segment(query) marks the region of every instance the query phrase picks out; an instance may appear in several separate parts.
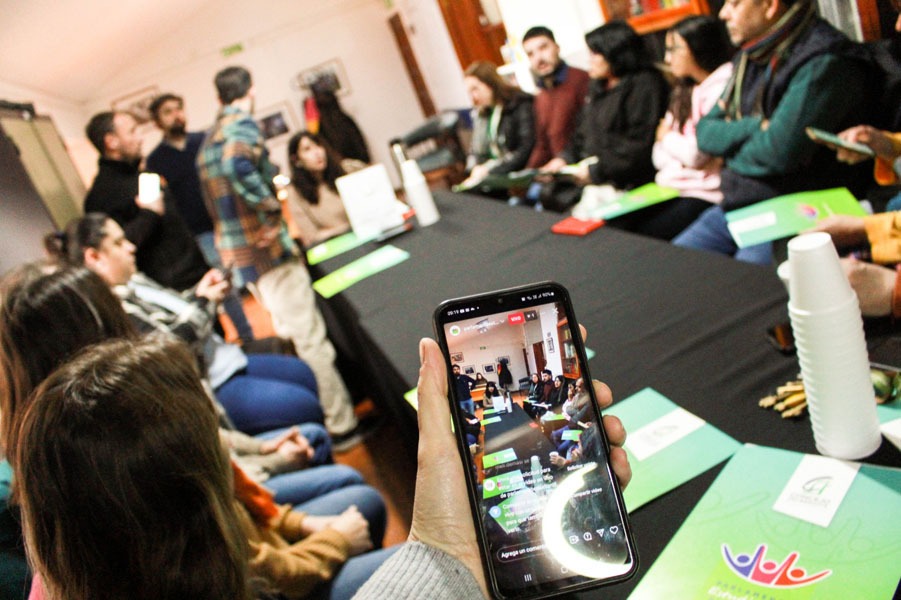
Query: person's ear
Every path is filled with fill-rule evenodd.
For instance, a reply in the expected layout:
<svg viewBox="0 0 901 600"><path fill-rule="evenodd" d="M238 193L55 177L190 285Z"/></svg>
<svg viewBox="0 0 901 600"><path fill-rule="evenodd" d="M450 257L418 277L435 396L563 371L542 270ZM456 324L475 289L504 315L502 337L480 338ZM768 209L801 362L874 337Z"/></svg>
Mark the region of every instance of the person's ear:
<svg viewBox="0 0 901 600"><path fill-rule="evenodd" d="M118 149L119 143L119 139L117 135L113 132L109 132L104 135L104 145L107 151L115 150Z"/></svg>
<svg viewBox="0 0 901 600"><path fill-rule="evenodd" d="M98 249L88 247L84 249L83 253L84 263L86 267L93 271L97 271L102 261L102 256Z"/></svg>
<svg viewBox="0 0 901 600"><path fill-rule="evenodd" d="M765 7L765 15L768 20L774 21L786 11L787 7L783 1L784 0L764 0L765 3L769 3Z"/></svg>

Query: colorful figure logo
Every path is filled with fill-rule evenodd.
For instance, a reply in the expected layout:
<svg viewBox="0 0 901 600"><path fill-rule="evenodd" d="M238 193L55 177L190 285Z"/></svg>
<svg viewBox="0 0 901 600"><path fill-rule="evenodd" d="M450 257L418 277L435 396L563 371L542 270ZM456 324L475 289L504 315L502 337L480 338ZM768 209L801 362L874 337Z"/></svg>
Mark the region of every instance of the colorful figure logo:
<svg viewBox="0 0 901 600"><path fill-rule="evenodd" d="M753 555L747 554L734 555L725 543L722 548L724 560L733 572L746 580L763 586L784 589L802 587L824 579L832 574L832 570L825 570L814 575L808 576L805 569L793 567L800 556L798 552L791 552L781 565L766 559L767 544L760 544Z"/></svg>
<svg viewBox="0 0 901 600"><path fill-rule="evenodd" d="M819 214L819 212L815 207L808 204L800 204L798 207L799 214L802 216L811 220L816 220Z"/></svg>

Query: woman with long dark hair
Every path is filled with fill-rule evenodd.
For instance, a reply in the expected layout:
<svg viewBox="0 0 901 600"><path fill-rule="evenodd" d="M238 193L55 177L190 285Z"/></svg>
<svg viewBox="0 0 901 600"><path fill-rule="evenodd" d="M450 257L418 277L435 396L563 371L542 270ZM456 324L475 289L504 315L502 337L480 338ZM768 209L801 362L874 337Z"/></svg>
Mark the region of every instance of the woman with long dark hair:
<svg viewBox="0 0 901 600"><path fill-rule="evenodd" d="M651 158L656 128L666 109L669 91L667 83L653 62L638 34L624 21L611 21L586 34L585 39L590 52L588 73L591 79L588 102L582 110L578 126L570 144L559 157L553 159L541 169L556 172L567 164L593 157L598 159L595 164L581 166L574 176L576 184L610 184L619 189L630 189L653 180L655 173Z"/></svg>
<svg viewBox="0 0 901 600"><path fill-rule="evenodd" d="M465 70L464 84L473 106L473 137L467 167L470 172L463 186L473 186L490 174L504 174L523 169L526 165L535 143L535 131L532 96L505 81L498 73L496 65L483 61L476 61Z"/></svg>
<svg viewBox="0 0 901 600"><path fill-rule="evenodd" d="M344 159L334 151L324 138L307 130L294 135L288 142L288 160L290 165L292 185L288 189L287 203L295 230L291 234L306 248L350 230L350 224L336 186L336 180L343 175L365 168L366 164L355 159Z"/></svg>
<svg viewBox="0 0 901 600"><path fill-rule="evenodd" d="M676 82L668 111L658 130L653 153L654 164L658 170L655 180L659 185L674 188L679 191L680 197L642 211L642 218L633 231L667 240L672 239L709 207L722 201L720 178L721 161L701 152L698 148L696 130L698 122L714 105L722 93L732 73L731 58L735 52L722 21L714 16L690 16L676 24L666 35L666 49L665 60Z"/></svg>

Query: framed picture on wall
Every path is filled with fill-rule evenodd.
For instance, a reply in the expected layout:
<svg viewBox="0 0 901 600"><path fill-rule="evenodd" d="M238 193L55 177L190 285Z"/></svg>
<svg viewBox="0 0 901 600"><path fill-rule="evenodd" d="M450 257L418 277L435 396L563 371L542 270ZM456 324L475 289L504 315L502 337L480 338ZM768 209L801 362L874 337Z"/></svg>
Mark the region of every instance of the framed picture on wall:
<svg viewBox="0 0 901 600"><path fill-rule="evenodd" d="M495 366L492 364L487 364L483 365L483 368L486 373L491 373L495 372Z"/></svg>
<svg viewBox="0 0 901 600"><path fill-rule="evenodd" d="M463 356L464 356L462 352L454 352L450 354L450 358L452 363L458 363L463 361L464 360Z"/></svg>
<svg viewBox="0 0 901 600"><path fill-rule="evenodd" d="M468 365L463 367L463 370L464 374L469 375L473 375L475 372L475 367L472 365Z"/></svg>
<svg viewBox="0 0 901 600"><path fill-rule="evenodd" d="M297 124L290 106L287 101L283 101L273 106L262 110L255 111L258 116L256 120L266 141L280 137L297 129Z"/></svg>
<svg viewBox="0 0 901 600"><path fill-rule="evenodd" d="M339 58L334 58L307 69L303 70L296 75L292 83L298 89L310 92L317 90L330 91L339 96L350 92L349 82L343 64Z"/></svg>

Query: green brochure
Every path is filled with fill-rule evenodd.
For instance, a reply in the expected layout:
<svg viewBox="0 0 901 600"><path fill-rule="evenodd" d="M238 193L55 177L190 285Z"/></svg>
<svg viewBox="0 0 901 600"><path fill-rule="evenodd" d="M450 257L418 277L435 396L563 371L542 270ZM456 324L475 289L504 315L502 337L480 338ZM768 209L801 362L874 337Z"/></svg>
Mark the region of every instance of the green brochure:
<svg viewBox="0 0 901 600"><path fill-rule="evenodd" d="M630 596L631 600L657 600L661 598L734 598L786 600L848 599L887 600L893 598L901 570L901 470L746 444L733 456Z"/></svg>
<svg viewBox="0 0 901 600"><path fill-rule="evenodd" d="M312 287L325 298L330 298L362 280L398 264L409 258L409 253L392 245L386 245L345 266L314 282Z"/></svg>
<svg viewBox="0 0 901 600"><path fill-rule="evenodd" d="M619 417L628 432L625 448L633 471L633 478L623 494L627 508L632 511L675 488L729 458L740 447L740 443L713 426L685 410L651 388L646 388L603 411Z"/></svg>
<svg viewBox="0 0 901 600"><path fill-rule="evenodd" d="M328 240L310 248L306 253L307 263L312 266L339 255L360 246L373 239L373 236L363 237L359 237L352 232L344 234Z"/></svg>
<svg viewBox="0 0 901 600"><path fill-rule="evenodd" d="M738 247L742 248L795 235L811 228L821 219L836 214L843 215L862 216L866 214L855 197L845 188L833 188L833 189L810 191L781 196L726 213L729 230Z"/></svg>
<svg viewBox="0 0 901 600"><path fill-rule="evenodd" d="M660 186L655 183L650 183L624 193L614 201L592 210L592 217L600 219L610 219L679 197L679 191L673 188Z"/></svg>

